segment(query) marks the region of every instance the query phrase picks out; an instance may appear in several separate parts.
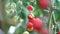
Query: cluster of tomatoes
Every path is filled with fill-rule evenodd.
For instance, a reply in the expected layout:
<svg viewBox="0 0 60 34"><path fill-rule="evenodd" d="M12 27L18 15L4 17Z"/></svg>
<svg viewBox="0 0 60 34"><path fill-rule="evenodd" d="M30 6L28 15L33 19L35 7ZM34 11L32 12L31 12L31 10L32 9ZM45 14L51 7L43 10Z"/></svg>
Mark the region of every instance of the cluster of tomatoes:
<svg viewBox="0 0 60 34"><path fill-rule="evenodd" d="M31 13L34 9L32 5L28 5L28 7L27 8L30 13L28 16L28 23L26 25L28 31L33 31L34 30L41 33L42 34L48 34L49 33L48 29L43 27L43 23L42 19L38 18L34 18L36 17Z"/></svg>
<svg viewBox="0 0 60 34"><path fill-rule="evenodd" d="M49 33L48 29L43 27L43 23L41 19L39 18L34 18L33 14L29 14L28 16L28 20L29 20L26 26L27 26L28 31L30 31L34 30L43 34L48 34Z"/></svg>
<svg viewBox="0 0 60 34"><path fill-rule="evenodd" d="M49 30L48 29L43 27L43 23L42 19L38 18L34 18L36 17L31 13L28 15L28 23L26 25L28 31L33 31L34 30L41 33L42 34L49 34ZM38 3L39 8L44 9L48 9L49 5L50 1L49 3L50 0L38 0L37 5ZM34 10L34 9L32 5L28 5L27 8L29 12L31 12ZM60 34L60 31L58 31L58 34Z"/></svg>

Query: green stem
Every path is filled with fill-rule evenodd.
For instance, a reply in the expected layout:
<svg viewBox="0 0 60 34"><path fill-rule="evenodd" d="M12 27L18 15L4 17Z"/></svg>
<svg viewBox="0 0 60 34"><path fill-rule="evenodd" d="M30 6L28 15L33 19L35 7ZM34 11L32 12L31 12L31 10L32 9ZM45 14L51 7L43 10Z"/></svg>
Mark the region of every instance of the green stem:
<svg viewBox="0 0 60 34"><path fill-rule="evenodd" d="M52 11L50 14L49 22L48 20L49 26L49 34L51 34L51 30L52 22Z"/></svg>
<svg viewBox="0 0 60 34"><path fill-rule="evenodd" d="M49 34L52 34L53 30L54 32L54 34L56 34L56 24L57 26L55 18L54 11L51 11L50 13L49 22L48 20L49 26ZM54 30L51 29L52 27L53 24L54 26ZM52 23L52 21L53 21L53 22ZM52 31L52 32L51 33L51 31Z"/></svg>
<svg viewBox="0 0 60 34"><path fill-rule="evenodd" d="M56 27L56 22L54 14L54 11L51 11L50 13L49 22L48 20L49 27L48 25L49 29L49 34L52 34L53 32L53 30L51 29L54 24L54 28L55 26ZM56 28L55 28L54 33L55 34L56 34ZM51 31L52 31L52 32L51 33Z"/></svg>
<svg viewBox="0 0 60 34"><path fill-rule="evenodd" d="M47 25L49 29L49 34L53 34L51 32L52 20L52 9L49 9L49 16L48 25ZM50 6L50 8L51 8L51 7Z"/></svg>
<svg viewBox="0 0 60 34"><path fill-rule="evenodd" d="M57 23L56 23L54 11L53 12L53 19L52 17L53 21L54 25L53 23L54 26L54 34L56 34Z"/></svg>
<svg viewBox="0 0 60 34"><path fill-rule="evenodd" d="M57 24L56 21L54 11L53 12L53 18L52 18L55 26Z"/></svg>
<svg viewBox="0 0 60 34"><path fill-rule="evenodd" d="M53 7L52 6L54 6L54 3L53 2L54 2L54 0L50 0L50 10L49 11L50 13L49 14L50 14L49 21L48 21L48 25L49 25L48 27L49 27L49 34L53 34L52 32L54 32L54 34L56 34L56 28L57 26L56 26L57 24L56 24L55 15L54 15ZM53 29L51 30L52 26L54 25L54 30ZM51 32L51 31L53 31ZM51 25L52 24L52 25Z"/></svg>

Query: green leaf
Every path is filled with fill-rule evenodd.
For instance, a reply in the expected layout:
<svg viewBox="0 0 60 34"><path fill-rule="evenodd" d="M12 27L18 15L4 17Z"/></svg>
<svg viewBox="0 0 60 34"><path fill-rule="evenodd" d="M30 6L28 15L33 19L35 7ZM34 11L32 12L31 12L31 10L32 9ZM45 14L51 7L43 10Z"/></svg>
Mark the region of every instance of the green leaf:
<svg viewBox="0 0 60 34"><path fill-rule="evenodd" d="M60 10L58 9L54 11L56 12L55 13L56 21L60 21Z"/></svg>

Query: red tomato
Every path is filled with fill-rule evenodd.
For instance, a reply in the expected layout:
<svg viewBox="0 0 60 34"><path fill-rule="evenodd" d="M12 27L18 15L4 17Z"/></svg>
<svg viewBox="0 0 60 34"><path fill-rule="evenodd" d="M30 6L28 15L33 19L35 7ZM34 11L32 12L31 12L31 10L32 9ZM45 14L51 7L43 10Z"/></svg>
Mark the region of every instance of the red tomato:
<svg viewBox="0 0 60 34"><path fill-rule="evenodd" d="M34 29L38 31L40 31L43 25L42 22L43 21L38 18L36 18L34 23L33 24Z"/></svg>
<svg viewBox="0 0 60 34"><path fill-rule="evenodd" d="M32 5L28 5L27 9L29 10L27 11L33 11L34 9Z"/></svg>
<svg viewBox="0 0 60 34"><path fill-rule="evenodd" d="M48 5L49 5L49 1L47 0L39 0L38 2L38 6L42 9L47 9Z"/></svg>
<svg viewBox="0 0 60 34"><path fill-rule="evenodd" d="M35 17L34 16L33 14L29 14L28 17L29 20Z"/></svg>
<svg viewBox="0 0 60 34"><path fill-rule="evenodd" d="M31 29L33 26L34 25L30 22L28 23L27 24L27 28Z"/></svg>

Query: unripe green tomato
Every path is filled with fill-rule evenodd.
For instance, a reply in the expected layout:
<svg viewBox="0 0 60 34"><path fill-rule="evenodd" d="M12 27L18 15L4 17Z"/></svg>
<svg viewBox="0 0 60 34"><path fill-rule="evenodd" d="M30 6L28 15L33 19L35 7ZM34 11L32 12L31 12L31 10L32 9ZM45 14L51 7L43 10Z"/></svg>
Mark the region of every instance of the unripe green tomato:
<svg viewBox="0 0 60 34"><path fill-rule="evenodd" d="M28 33L30 32L27 31L23 32L23 34L30 34Z"/></svg>
<svg viewBox="0 0 60 34"><path fill-rule="evenodd" d="M24 3L22 1L18 1L17 4L19 7Z"/></svg>

